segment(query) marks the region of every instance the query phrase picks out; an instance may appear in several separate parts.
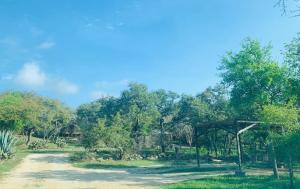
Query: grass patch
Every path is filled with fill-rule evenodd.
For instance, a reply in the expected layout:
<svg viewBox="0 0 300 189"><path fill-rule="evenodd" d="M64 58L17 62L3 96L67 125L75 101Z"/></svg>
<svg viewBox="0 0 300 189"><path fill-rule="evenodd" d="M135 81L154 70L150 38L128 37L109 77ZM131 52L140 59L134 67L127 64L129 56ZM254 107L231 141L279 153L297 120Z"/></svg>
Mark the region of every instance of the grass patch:
<svg viewBox="0 0 300 189"><path fill-rule="evenodd" d="M145 167L158 166L162 166L166 164L167 163L163 161L147 160L132 160L128 161L122 160L114 161L116 160L106 160L99 162L95 161L87 162L80 162L74 163L74 166L82 168L97 169L111 169L116 168L114 169L138 168Z"/></svg>
<svg viewBox="0 0 300 189"><path fill-rule="evenodd" d="M213 167L215 166L207 167L173 167L172 166L168 167L154 168L152 171L154 172L163 174L164 173L179 173L196 172L205 172L222 171L231 171L236 170L236 166L219 166Z"/></svg>
<svg viewBox="0 0 300 189"><path fill-rule="evenodd" d="M22 160L24 158L28 155L28 152L23 150L19 151L17 151L14 157L10 158L12 159L4 160L0 161L0 178L2 177L17 166Z"/></svg>
<svg viewBox="0 0 300 189"><path fill-rule="evenodd" d="M149 160L111 160L95 161L91 160L89 161L75 161L73 164L75 167L93 169L119 169L142 168L147 168L147 173L152 174L176 173L184 173L193 172L197 173L201 172L220 171L231 171L236 169L236 166L227 165L219 166L218 165L209 167L200 167L200 168L193 166L188 166L184 164L176 165L169 161Z"/></svg>
<svg viewBox="0 0 300 189"><path fill-rule="evenodd" d="M63 148L58 148L56 145L48 146L49 147L45 149L29 150L28 151L28 152L33 153L42 153L40 154L47 153L70 153L84 151L84 148L74 145L70 144L68 144Z"/></svg>
<svg viewBox="0 0 300 189"><path fill-rule="evenodd" d="M271 176L249 176L245 177L227 176L219 176L217 177L213 177L209 178L192 180L164 186L163 189L219 189L285 189L289 188L289 184L288 179L286 176L282 177L280 180L276 180ZM300 189L300 184L299 175L298 175L296 183L296 189Z"/></svg>

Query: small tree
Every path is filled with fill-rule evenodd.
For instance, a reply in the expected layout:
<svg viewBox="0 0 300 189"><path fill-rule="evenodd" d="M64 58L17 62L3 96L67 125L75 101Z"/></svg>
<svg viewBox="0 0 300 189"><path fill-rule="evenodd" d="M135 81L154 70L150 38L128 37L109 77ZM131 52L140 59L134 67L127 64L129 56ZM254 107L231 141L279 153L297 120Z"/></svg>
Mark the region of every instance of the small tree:
<svg viewBox="0 0 300 189"><path fill-rule="evenodd" d="M277 155L280 155L286 163L288 167L290 180L290 188L293 189L295 188L294 182L293 167L293 158L297 156L297 153L295 153L294 149L300 141L300 139L296 137L299 136L299 131L300 129L298 119L299 114L299 110L292 105L292 103L285 105L268 105L264 107L261 113L261 117L264 122L270 128L268 128L270 132L269 139L275 147L275 151L277 151ZM271 128L272 124L274 126L279 126L280 128L279 130L275 128Z"/></svg>
<svg viewBox="0 0 300 189"><path fill-rule="evenodd" d="M126 154L127 154L131 151L132 147L132 140L130 137L130 132L125 129L123 125L121 116L118 112L113 118L111 124L106 127L103 131L102 135L104 143L109 147L116 148L119 150L119 159L123 159L125 155Z"/></svg>
<svg viewBox="0 0 300 189"><path fill-rule="evenodd" d="M184 125L182 129L183 129L183 133L185 137L187 143L189 144L190 148L191 149L193 141L194 130L193 127L192 127L189 125Z"/></svg>
<svg viewBox="0 0 300 189"><path fill-rule="evenodd" d="M201 132L204 128L202 127L207 123L210 112L210 111L206 103L204 103L201 99L189 96L183 96L180 102L179 103L179 111L177 115L176 119L179 123L183 123L192 126L194 131L193 134L193 139L195 144L196 150L196 154L197 164L199 168L200 166L200 145L199 141L201 133Z"/></svg>

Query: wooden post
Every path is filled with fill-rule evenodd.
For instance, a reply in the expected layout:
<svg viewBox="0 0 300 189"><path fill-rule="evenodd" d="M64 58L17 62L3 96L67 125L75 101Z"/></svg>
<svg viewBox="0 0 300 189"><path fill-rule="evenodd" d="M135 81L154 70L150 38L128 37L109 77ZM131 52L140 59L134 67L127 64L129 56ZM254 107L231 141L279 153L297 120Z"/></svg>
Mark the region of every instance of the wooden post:
<svg viewBox="0 0 300 189"><path fill-rule="evenodd" d="M242 160L241 153L240 140L238 132L236 136L237 146L238 155L238 159L239 163L238 161L239 171L241 174L242 170Z"/></svg>
<svg viewBox="0 0 300 189"><path fill-rule="evenodd" d="M239 161L239 165L238 165L239 167L238 172L237 170L236 175L241 176L245 176L245 174L242 170L242 164L241 149L240 138L240 134L242 134L244 132L257 125L257 123L254 123L238 131L236 135L237 145L238 157Z"/></svg>

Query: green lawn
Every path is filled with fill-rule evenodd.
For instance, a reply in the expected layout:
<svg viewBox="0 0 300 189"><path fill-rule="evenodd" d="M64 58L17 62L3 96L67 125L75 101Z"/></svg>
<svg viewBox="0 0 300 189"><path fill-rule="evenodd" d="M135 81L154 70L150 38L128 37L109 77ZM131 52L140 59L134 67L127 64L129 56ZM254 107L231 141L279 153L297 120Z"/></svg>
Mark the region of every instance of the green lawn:
<svg viewBox="0 0 300 189"><path fill-rule="evenodd" d="M141 167L158 166L163 166L167 164L168 163L164 161L148 160L133 160L129 161L121 160L116 161L114 160L103 160L105 161L98 162L94 161L86 162L78 162L74 163L74 166L82 168L98 169L102 169L119 168L137 168Z"/></svg>
<svg viewBox="0 0 300 189"><path fill-rule="evenodd" d="M17 166L28 153L27 151L21 150L19 151L17 151L14 157L11 158L11 159L0 161L0 177L1 177L6 174L11 170Z"/></svg>
<svg viewBox="0 0 300 189"><path fill-rule="evenodd" d="M216 177L209 178L203 179L201 179L186 181L174 184L167 185L161 188L166 189L288 189L289 185L288 178L284 177L279 180L275 180L273 177L269 176L249 176L245 177L227 176L220 176ZM300 183L299 174L297 178L297 184L296 182L297 189L300 189Z"/></svg>

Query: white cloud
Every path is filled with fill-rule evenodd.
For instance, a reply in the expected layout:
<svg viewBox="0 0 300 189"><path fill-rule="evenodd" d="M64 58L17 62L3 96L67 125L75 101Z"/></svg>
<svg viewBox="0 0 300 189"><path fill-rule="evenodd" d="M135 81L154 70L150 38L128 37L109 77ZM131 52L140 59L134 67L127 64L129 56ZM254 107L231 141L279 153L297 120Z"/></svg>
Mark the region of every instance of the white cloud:
<svg viewBox="0 0 300 189"><path fill-rule="evenodd" d="M107 93L100 91L94 91L90 93L91 98L94 100L101 98L106 98L104 97L113 96L111 95L110 95Z"/></svg>
<svg viewBox="0 0 300 189"><path fill-rule="evenodd" d="M45 41L41 43L38 47L40 49L49 49L55 46L56 43L52 41Z"/></svg>
<svg viewBox="0 0 300 189"><path fill-rule="evenodd" d="M45 73L40 70L40 68L37 63L33 62L29 63L27 63L23 65L23 67L19 71L15 77L15 82L21 85L28 87L40 87L44 85L47 79Z"/></svg>
<svg viewBox="0 0 300 189"><path fill-rule="evenodd" d="M54 82L55 88L54 88L58 93L63 94L75 94L79 92L79 87L75 84L65 80L58 80Z"/></svg>
<svg viewBox="0 0 300 189"><path fill-rule="evenodd" d="M5 75L1 77L1 80L12 80L18 85L23 87L27 89L42 90L46 90L55 92L63 95L70 94L75 94L79 92L79 86L73 83L62 78L58 78L45 73L45 72L41 70L37 61L34 61L29 63L25 63L22 68L18 71L16 75Z"/></svg>

